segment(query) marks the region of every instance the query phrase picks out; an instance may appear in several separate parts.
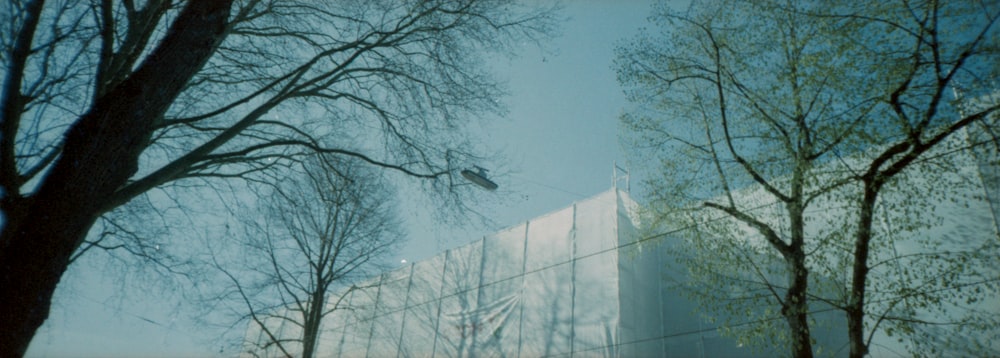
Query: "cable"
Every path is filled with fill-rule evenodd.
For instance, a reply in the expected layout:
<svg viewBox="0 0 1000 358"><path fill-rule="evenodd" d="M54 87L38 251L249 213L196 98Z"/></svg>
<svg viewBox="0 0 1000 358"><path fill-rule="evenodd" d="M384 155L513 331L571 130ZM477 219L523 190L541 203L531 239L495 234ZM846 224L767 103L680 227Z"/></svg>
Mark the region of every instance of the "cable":
<svg viewBox="0 0 1000 358"><path fill-rule="evenodd" d="M556 191L575 196L579 199L588 197L586 195L575 192L570 191L560 188L531 180L519 175L511 175L520 178L520 180Z"/></svg>
<svg viewBox="0 0 1000 358"><path fill-rule="evenodd" d="M123 313L134 318L165 328L170 328L166 326L153 320L132 312L118 307L111 307L108 303L99 301L95 299L85 295L79 293L75 293L73 297L83 298L83 299L102 306L107 309L115 311L117 313L121 314Z"/></svg>
<svg viewBox="0 0 1000 358"><path fill-rule="evenodd" d="M74 293L73 298L80 298L102 306L106 309L114 311L120 314L124 314L131 317L159 327L168 332L164 334L164 340L166 343L167 335L172 334L178 334L189 339L197 345L194 347L206 352L213 350L208 345L202 344L207 338L203 335L197 335L193 330L182 330L172 323L168 324L164 324L135 312L118 307L115 307L105 302L99 301L93 298L80 293ZM224 352L221 347L219 353Z"/></svg>

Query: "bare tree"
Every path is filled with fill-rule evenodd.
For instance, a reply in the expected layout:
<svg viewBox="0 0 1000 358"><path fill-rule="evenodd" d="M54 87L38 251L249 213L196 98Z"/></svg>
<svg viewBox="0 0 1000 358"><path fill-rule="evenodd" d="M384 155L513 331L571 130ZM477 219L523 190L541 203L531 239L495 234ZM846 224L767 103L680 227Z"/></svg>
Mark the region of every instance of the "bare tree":
<svg viewBox="0 0 1000 358"><path fill-rule="evenodd" d="M702 258L715 257L726 274L714 273L718 305L741 310L748 307L735 301L777 303L779 310L761 310L766 314L779 313L785 320L792 356L812 356L809 316L811 300L822 301L846 312L852 357L867 353L865 332L874 332L882 320L864 329L865 316L875 307L865 302L865 293L873 288L868 278L869 252L875 236L888 240L905 236L904 231L873 236L874 210L883 191L927 157L933 148L942 149L947 138L998 111L996 103L964 114L944 98L952 88L971 94L990 93L997 73L997 21L1000 11L993 3L940 3L936 1L844 4L778 1L725 3L709 1L695 3L683 12L662 7L652 18L665 32L653 35L647 34L619 50L620 79L631 99L641 107L622 118L636 136L636 145L666 163L662 176L651 182L662 219L678 224L697 224L725 242L693 241L707 250ZM809 277L820 263L847 250L853 273L841 297L825 296L811 287L819 278ZM702 272L713 264L693 262L692 271ZM845 211L829 207L831 202L855 207ZM761 246L746 238L750 232L763 239ZM835 244L846 240L855 244L843 251ZM729 224L718 224L718 215L730 218ZM945 187L927 183L930 193ZM943 165L936 170L950 170L955 166ZM787 278L783 282L773 280L778 274ZM919 210L896 210L907 215ZM760 259L778 257L777 263ZM826 210L810 214L810 208ZM853 240L842 233L853 232Z"/></svg>
<svg viewBox="0 0 1000 358"><path fill-rule="evenodd" d="M552 12L505 1L347 1L325 2L268 0L218 1L69 1L17 0L3 3L1 41L5 73L0 105L0 207L4 218L0 242L1 285L0 314L8 322L0 338L0 356L22 355L35 331L45 321L54 289L97 218L154 188L175 183L206 183L229 178L272 182L273 171L314 152L354 158L430 182L437 192L449 193L454 161L475 158L462 128L472 120L503 109L497 99L504 93L484 67L483 52L511 55L514 46L547 35L553 24Z"/></svg>
<svg viewBox="0 0 1000 358"><path fill-rule="evenodd" d="M236 319L230 326L242 328L249 326L260 332L260 337L245 337L241 345L255 354L278 353L283 356L313 357L324 318L341 308L339 303L343 296L335 297L336 292L350 292L349 287L373 273L402 240L393 204L394 193L384 179L368 167L329 158L325 160L308 160L301 171L290 175L275 188L260 194L258 215L251 211L242 219L246 237L229 237L213 257L214 266L221 274L221 284L208 289L223 288L210 294L209 299L222 300L221 305L233 313Z"/></svg>

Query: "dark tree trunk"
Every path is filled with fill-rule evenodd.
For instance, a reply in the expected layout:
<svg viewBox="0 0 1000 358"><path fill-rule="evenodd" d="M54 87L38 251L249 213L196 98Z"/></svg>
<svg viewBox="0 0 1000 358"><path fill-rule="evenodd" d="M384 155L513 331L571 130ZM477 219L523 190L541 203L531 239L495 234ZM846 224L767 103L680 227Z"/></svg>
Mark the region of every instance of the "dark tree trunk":
<svg viewBox="0 0 1000 358"><path fill-rule="evenodd" d="M849 351L849 356L853 358L861 358L867 354L868 349L864 339L864 310L867 274L869 269L867 265L871 238L871 229L873 221L874 210L880 187L879 183L873 183L869 180L864 180L864 193L860 208L859 225L856 233L850 297L846 309L848 325Z"/></svg>
<svg viewBox="0 0 1000 358"><path fill-rule="evenodd" d="M98 216L111 208L105 201L137 171L139 156L148 144L153 129L184 86L204 64L224 37L231 1L190 1L178 16L167 35L141 66L126 80L96 101L94 107L79 119L67 132L62 153L35 195L4 209L15 209L3 229L1 242L6 246L0 254L0 316L4 327L0 332L0 357L17 357L23 355L36 331L47 318L52 296L69 262L69 258L80 245Z"/></svg>
<svg viewBox="0 0 1000 358"><path fill-rule="evenodd" d="M806 294L808 289L808 273L805 267L805 254L800 252L796 257L791 258L789 277L790 284L785 299L785 305L782 312L787 322L791 337L791 349L792 357L801 358L809 358L813 357L811 342L811 334L808 319L808 303Z"/></svg>
<svg viewBox="0 0 1000 358"><path fill-rule="evenodd" d="M303 347L302 358L311 358L315 355L315 351L319 330L322 322L326 301L325 286L321 281L316 285L316 289L312 294L311 300L308 305L309 311L304 316L304 320L302 340Z"/></svg>
<svg viewBox="0 0 1000 358"><path fill-rule="evenodd" d="M789 216L790 242L783 256L788 266L788 289L785 296L782 311L788 325L791 342L791 356L797 358L813 358L812 341L808 317L808 279L809 271L806 265L805 240L805 205L802 198L804 189L805 177L809 162L798 153L796 159L796 164L793 174L791 196L790 200L786 202L786 211ZM807 147L804 152L812 150Z"/></svg>

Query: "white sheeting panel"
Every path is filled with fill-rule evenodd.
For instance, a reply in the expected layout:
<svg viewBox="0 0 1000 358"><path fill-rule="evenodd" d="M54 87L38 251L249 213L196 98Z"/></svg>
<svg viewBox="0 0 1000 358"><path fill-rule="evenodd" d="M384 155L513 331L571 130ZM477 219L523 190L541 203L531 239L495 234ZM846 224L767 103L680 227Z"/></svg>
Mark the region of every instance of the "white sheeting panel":
<svg viewBox="0 0 1000 358"><path fill-rule="evenodd" d="M636 278L634 282L633 290L627 293L635 296L635 302L640 309L638 310L635 325L635 335L626 340L638 342L636 346L638 355L645 356L661 355L663 351L662 344L666 322L660 319L664 306L676 305L680 297L663 297L660 289L663 279L661 272L665 264L661 259L656 246L646 241L636 245L642 253L633 259ZM674 320L674 323L697 325L697 321L686 321Z"/></svg>
<svg viewBox="0 0 1000 358"><path fill-rule="evenodd" d="M386 273L382 277L381 286L375 311L375 316L371 342L369 346L367 355L371 357L395 357L399 347L405 307L410 280L411 266Z"/></svg>
<svg viewBox="0 0 1000 358"><path fill-rule="evenodd" d="M438 323L441 287L442 278L445 262L445 255L443 254L427 260L413 264L412 282L409 288L407 310L403 325L399 357L428 357L433 351Z"/></svg>
<svg viewBox="0 0 1000 358"><path fill-rule="evenodd" d="M526 226L524 224L502 231L484 240L484 251L482 269L482 276L483 284L487 285L509 281L518 281L524 269L524 257ZM519 283L513 287L521 287Z"/></svg>
<svg viewBox="0 0 1000 358"><path fill-rule="evenodd" d="M458 295L465 296L465 301L474 303L476 299L477 290L480 283L480 276L482 261L482 240L478 240L471 244L448 251L442 281L442 297L448 297Z"/></svg>
<svg viewBox="0 0 1000 358"><path fill-rule="evenodd" d="M476 328L474 332L475 352L478 357L504 357L517 356L520 327L521 300L524 294L524 279L523 274L526 225L520 225L502 231L484 240L484 250L482 270L482 285L479 291L477 309L472 321Z"/></svg>
<svg viewBox="0 0 1000 358"><path fill-rule="evenodd" d="M614 250L618 246L617 225L617 205L618 197L614 191L608 191L588 200L578 203L576 207L575 231L576 257L585 257L596 253Z"/></svg>
<svg viewBox="0 0 1000 358"><path fill-rule="evenodd" d="M624 228L616 226L619 249L615 251L618 261L616 273L618 277L618 287L614 294L618 294L619 314L619 322L618 351L621 357L633 357L637 356L635 340L641 327L641 321L651 316L656 317L655 313L646 312L648 308L640 306L637 288L636 260L640 258L640 247L636 245L637 235L622 234ZM620 217L616 223L623 222Z"/></svg>
<svg viewBox="0 0 1000 358"><path fill-rule="evenodd" d="M568 263L536 272L530 273L525 276L525 292L522 303L521 349L520 356L525 357L533 357L546 356L570 352L572 339L572 324L573 320L572 311L572 267Z"/></svg>
<svg viewBox="0 0 1000 358"><path fill-rule="evenodd" d="M332 293L328 299L327 310L332 310L322 321L317 343L316 353L318 357L330 357L339 356L340 347L343 343L344 331L346 326L353 317L348 309L350 298L350 294L347 288L343 289ZM334 306L343 295L343 299L334 310Z"/></svg>
<svg viewBox="0 0 1000 358"><path fill-rule="evenodd" d="M470 354L472 347L472 333L475 327L471 313L477 308L478 290L481 282L480 277L482 261L482 240L478 240L472 244L448 251L444 272L441 303L435 356L444 357L464 357Z"/></svg>
<svg viewBox="0 0 1000 358"><path fill-rule="evenodd" d="M366 357L371 334L372 322L374 311L374 306L378 292L378 285L364 289L356 290L351 294L349 304L349 310L350 322L344 331L343 343L340 348L339 356L344 357ZM366 284L377 284L378 280Z"/></svg>
<svg viewBox="0 0 1000 358"><path fill-rule="evenodd" d="M371 280L345 300L344 310L335 314L336 320L323 335L318 355L353 357L456 357L623 356L617 345L621 335L620 325L625 321L619 311L619 253L615 248L618 242L619 220L629 217L618 213L620 199L614 191L596 197L495 234L483 239Z"/></svg>
<svg viewBox="0 0 1000 358"><path fill-rule="evenodd" d="M573 208L566 208L531 221L529 224L526 255L526 272L530 272L557 264L569 263L572 248L570 238L571 230L573 226Z"/></svg>
<svg viewBox="0 0 1000 358"><path fill-rule="evenodd" d="M374 328L372 331L372 337L367 353L367 357L396 357L399 350L398 345L403 322L403 311L394 311L382 314L374 321Z"/></svg>
<svg viewBox="0 0 1000 358"><path fill-rule="evenodd" d="M574 331L573 349L576 354L588 357L615 357L617 348L619 314L618 299L618 279L617 270L618 260L616 252L610 251L579 259L575 266L575 297L573 317Z"/></svg>
<svg viewBox="0 0 1000 358"><path fill-rule="evenodd" d="M620 318L618 299L619 283L617 247L618 243L617 226L618 197L614 191L608 191L588 200L578 203L575 207L574 230L573 240L575 249L574 275L574 334L573 351L584 356L593 357L601 356L612 357L617 355L617 343L620 335L618 327Z"/></svg>
<svg viewBox="0 0 1000 358"><path fill-rule="evenodd" d="M472 354L473 333L477 326L471 314L474 309L475 302L464 296L454 295L441 299L442 309L440 316L440 320L437 332L435 356L440 357L466 357Z"/></svg>
<svg viewBox="0 0 1000 358"><path fill-rule="evenodd" d="M303 320L302 314L300 311L292 312L287 311L282 314L286 317L295 317L291 320L284 320L280 331L279 336L284 337L301 337L303 333L302 327L297 323ZM288 352L294 355L297 354L301 354L302 350L302 346L301 341L292 341L284 343L283 345ZM284 356L277 348L273 356L277 357Z"/></svg>
<svg viewBox="0 0 1000 358"><path fill-rule="evenodd" d="M406 316L403 323L401 342L399 349L399 357L428 357L433 351L435 339L437 334L438 314L439 299L421 304L413 305L407 308Z"/></svg>

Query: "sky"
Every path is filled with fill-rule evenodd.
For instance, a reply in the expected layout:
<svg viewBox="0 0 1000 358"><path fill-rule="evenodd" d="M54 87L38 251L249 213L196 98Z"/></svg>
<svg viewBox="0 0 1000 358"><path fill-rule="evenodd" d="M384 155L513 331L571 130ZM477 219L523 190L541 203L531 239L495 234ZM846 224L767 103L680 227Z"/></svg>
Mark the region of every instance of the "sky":
<svg viewBox="0 0 1000 358"><path fill-rule="evenodd" d="M627 162L618 140L618 115L628 106L616 80L612 63L615 45L635 34L650 12L650 0L575 0L566 2L563 14L569 19L562 24L560 36L544 44L541 50L529 46L514 60L497 60L492 65L498 77L507 81L510 97L505 100L509 111L506 117L489 123L482 139L488 147L497 149L512 173L495 178L501 189L485 195L505 195L495 200L504 204L474 208L491 219L491 223L460 228L442 225L428 217L406 218L410 239L400 251L398 260L417 261L475 240L485 235L559 209L612 188L614 162L623 167L635 167ZM143 292L121 295L119 285L104 278L97 268L65 276L56 293L50 317L36 335L26 356L33 357L164 357L232 355L204 342L213 332L193 326L180 304L164 298L171 296L165 292Z"/></svg>
<svg viewBox="0 0 1000 358"><path fill-rule="evenodd" d="M493 64L497 73L507 80L511 97L506 100L509 111L507 117L492 123L482 139L489 147L497 148L512 172L494 179L502 188L494 194L507 196L495 199L503 204L480 208L494 222L486 228L456 229L450 230L431 221L415 225L428 235L445 238L432 243L414 239L403 252L414 256L405 258L410 261L432 256L446 249L475 240L475 235L482 236L562 208L612 188L614 163L622 167L629 167L618 140L618 116L627 105L612 64L615 46L637 32L650 11L651 0L640 1L578 0L568 1L562 15L569 17L561 29L561 35L542 48L528 47L514 61L500 60ZM489 169L493 163L482 163Z"/></svg>

